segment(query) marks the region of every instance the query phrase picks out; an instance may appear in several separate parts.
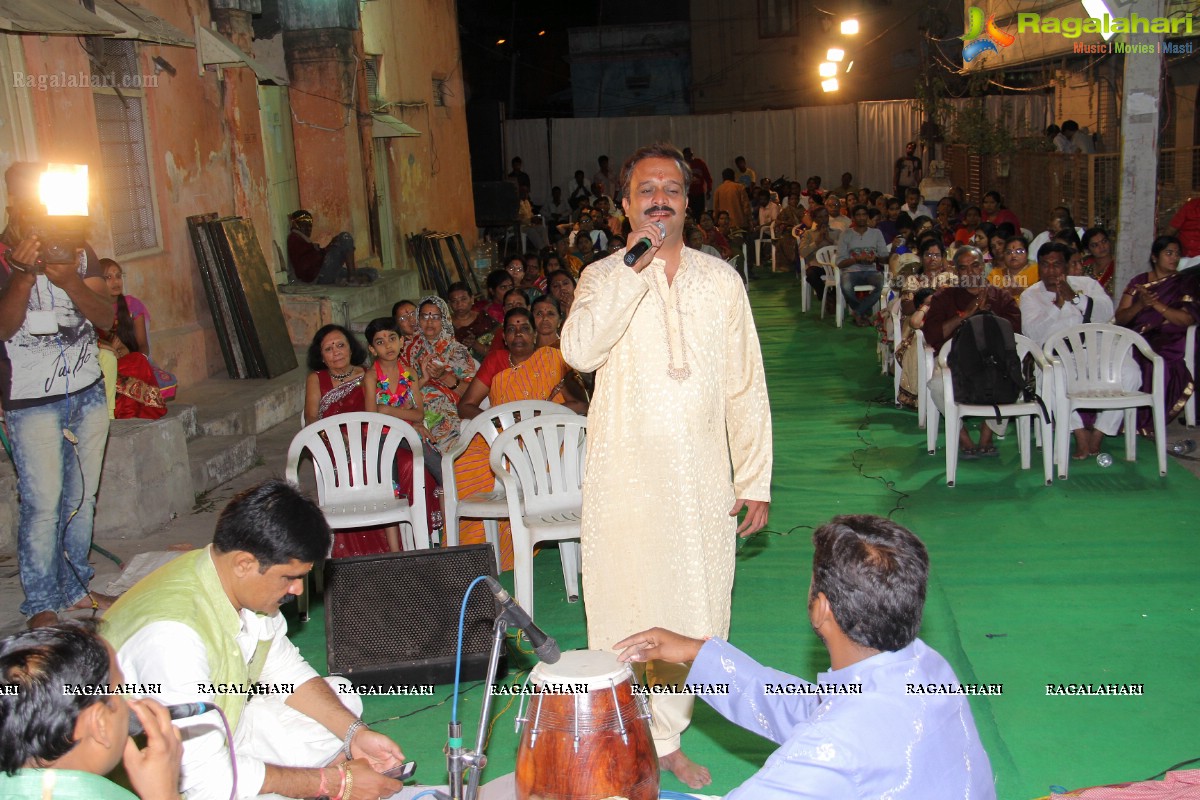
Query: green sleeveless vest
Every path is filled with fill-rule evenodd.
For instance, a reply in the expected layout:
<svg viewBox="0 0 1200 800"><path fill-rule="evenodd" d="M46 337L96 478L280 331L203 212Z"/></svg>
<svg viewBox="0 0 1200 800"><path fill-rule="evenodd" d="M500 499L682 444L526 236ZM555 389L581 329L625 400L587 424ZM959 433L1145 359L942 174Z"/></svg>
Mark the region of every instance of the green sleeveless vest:
<svg viewBox="0 0 1200 800"><path fill-rule="evenodd" d="M188 552L145 577L119 598L103 617L101 632L117 652L139 630L154 622L177 622L192 628L205 645L210 681L215 684L245 685L256 682L261 674L270 642L260 643L251 662L247 664L235 638L241 630L241 619L224 592L212 560L210 547ZM214 702L226 715L231 731L235 730L249 696L243 693L218 694L214 695ZM165 676L138 675L141 682L161 682Z"/></svg>

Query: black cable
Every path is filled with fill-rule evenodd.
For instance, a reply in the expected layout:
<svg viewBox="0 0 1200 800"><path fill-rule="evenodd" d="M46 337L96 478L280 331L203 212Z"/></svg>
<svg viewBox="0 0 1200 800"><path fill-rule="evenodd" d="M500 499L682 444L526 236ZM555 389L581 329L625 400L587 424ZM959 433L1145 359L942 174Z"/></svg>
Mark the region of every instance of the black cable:
<svg viewBox="0 0 1200 800"><path fill-rule="evenodd" d="M1167 773L1185 766L1196 763L1200 763L1200 757L1198 757L1178 763L1144 780L1153 781L1165 776Z"/></svg>
<svg viewBox="0 0 1200 800"><path fill-rule="evenodd" d="M437 702L404 714L380 719L367 723L368 727L384 722L395 721L411 717L418 714L443 706L453 698L455 692L451 691L446 697ZM465 694L483 685L485 681L479 681L461 690L460 695Z"/></svg>
<svg viewBox="0 0 1200 800"><path fill-rule="evenodd" d="M855 458L858 453L866 453L877 445L863 437L863 432L869 430L871 422L871 408L875 405L892 405L893 400L889 397L878 397L866 402L866 413L856 432L857 438L862 442L864 446L853 451L851 456L852 464L862 478L879 481L888 491L896 495L895 505L885 516L890 519L897 512L905 509L903 502L908 498L910 494L897 489L895 482L878 475L867 474L864 470L864 464Z"/></svg>

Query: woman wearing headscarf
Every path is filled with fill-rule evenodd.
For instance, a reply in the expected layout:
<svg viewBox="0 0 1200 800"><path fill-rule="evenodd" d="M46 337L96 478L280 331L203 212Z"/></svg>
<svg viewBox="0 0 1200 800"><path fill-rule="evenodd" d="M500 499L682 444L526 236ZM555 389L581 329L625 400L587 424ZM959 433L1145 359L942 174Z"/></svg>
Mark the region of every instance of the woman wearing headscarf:
<svg viewBox="0 0 1200 800"><path fill-rule="evenodd" d="M445 301L434 294L421 300L418 306L418 334L406 350L405 359L416 371L423 383L422 392L426 418L426 426L437 449L444 453L457 441L459 430L458 402L476 373L476 364L469 350L454 338L454 329L449 308Z"/></svg>

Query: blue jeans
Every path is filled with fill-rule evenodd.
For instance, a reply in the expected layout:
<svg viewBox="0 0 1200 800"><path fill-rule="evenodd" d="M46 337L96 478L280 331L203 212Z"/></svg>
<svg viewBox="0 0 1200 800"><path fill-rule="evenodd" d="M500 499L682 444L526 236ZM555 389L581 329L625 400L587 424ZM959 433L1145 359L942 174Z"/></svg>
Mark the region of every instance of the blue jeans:
<svg viewBox="0 0 1200 800"><path fill-rule="evenodd" d="M8 410L6 415L18 479L19 503L18 552L20 577L26 600L19 609L27 618L43 611L57 611L70 607L83 598L94 572L88 562L93 529L94 510L109 423L104 382L100 381L84 391L39 407ZM69 429L79 442L74 446L64 437L64 429Z"/></svg>
<svg viewBox="0 0 1200 800"><path fill-rule="evenodd" d="M884 282L883 274L873 268L862 271L851 271L841 270L841 290L845 298L846 305L856 316L869 318L873 309L877 304L881 295ZM856 299L853 287L859 285L871 285L875 289L860 301Z"/></svg>

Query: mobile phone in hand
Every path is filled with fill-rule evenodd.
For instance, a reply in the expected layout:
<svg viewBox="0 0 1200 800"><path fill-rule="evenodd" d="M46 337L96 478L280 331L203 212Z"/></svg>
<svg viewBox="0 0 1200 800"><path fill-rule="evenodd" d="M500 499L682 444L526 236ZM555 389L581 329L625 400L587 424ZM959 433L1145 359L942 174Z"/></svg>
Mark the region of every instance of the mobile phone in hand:
<svg viewBox="0 0 1200 800"><path fill-rule="evenodd" d="M392 769L380 773L389 778L403 782L411 778L418 764L414 761L408 761Z"/></svg>

